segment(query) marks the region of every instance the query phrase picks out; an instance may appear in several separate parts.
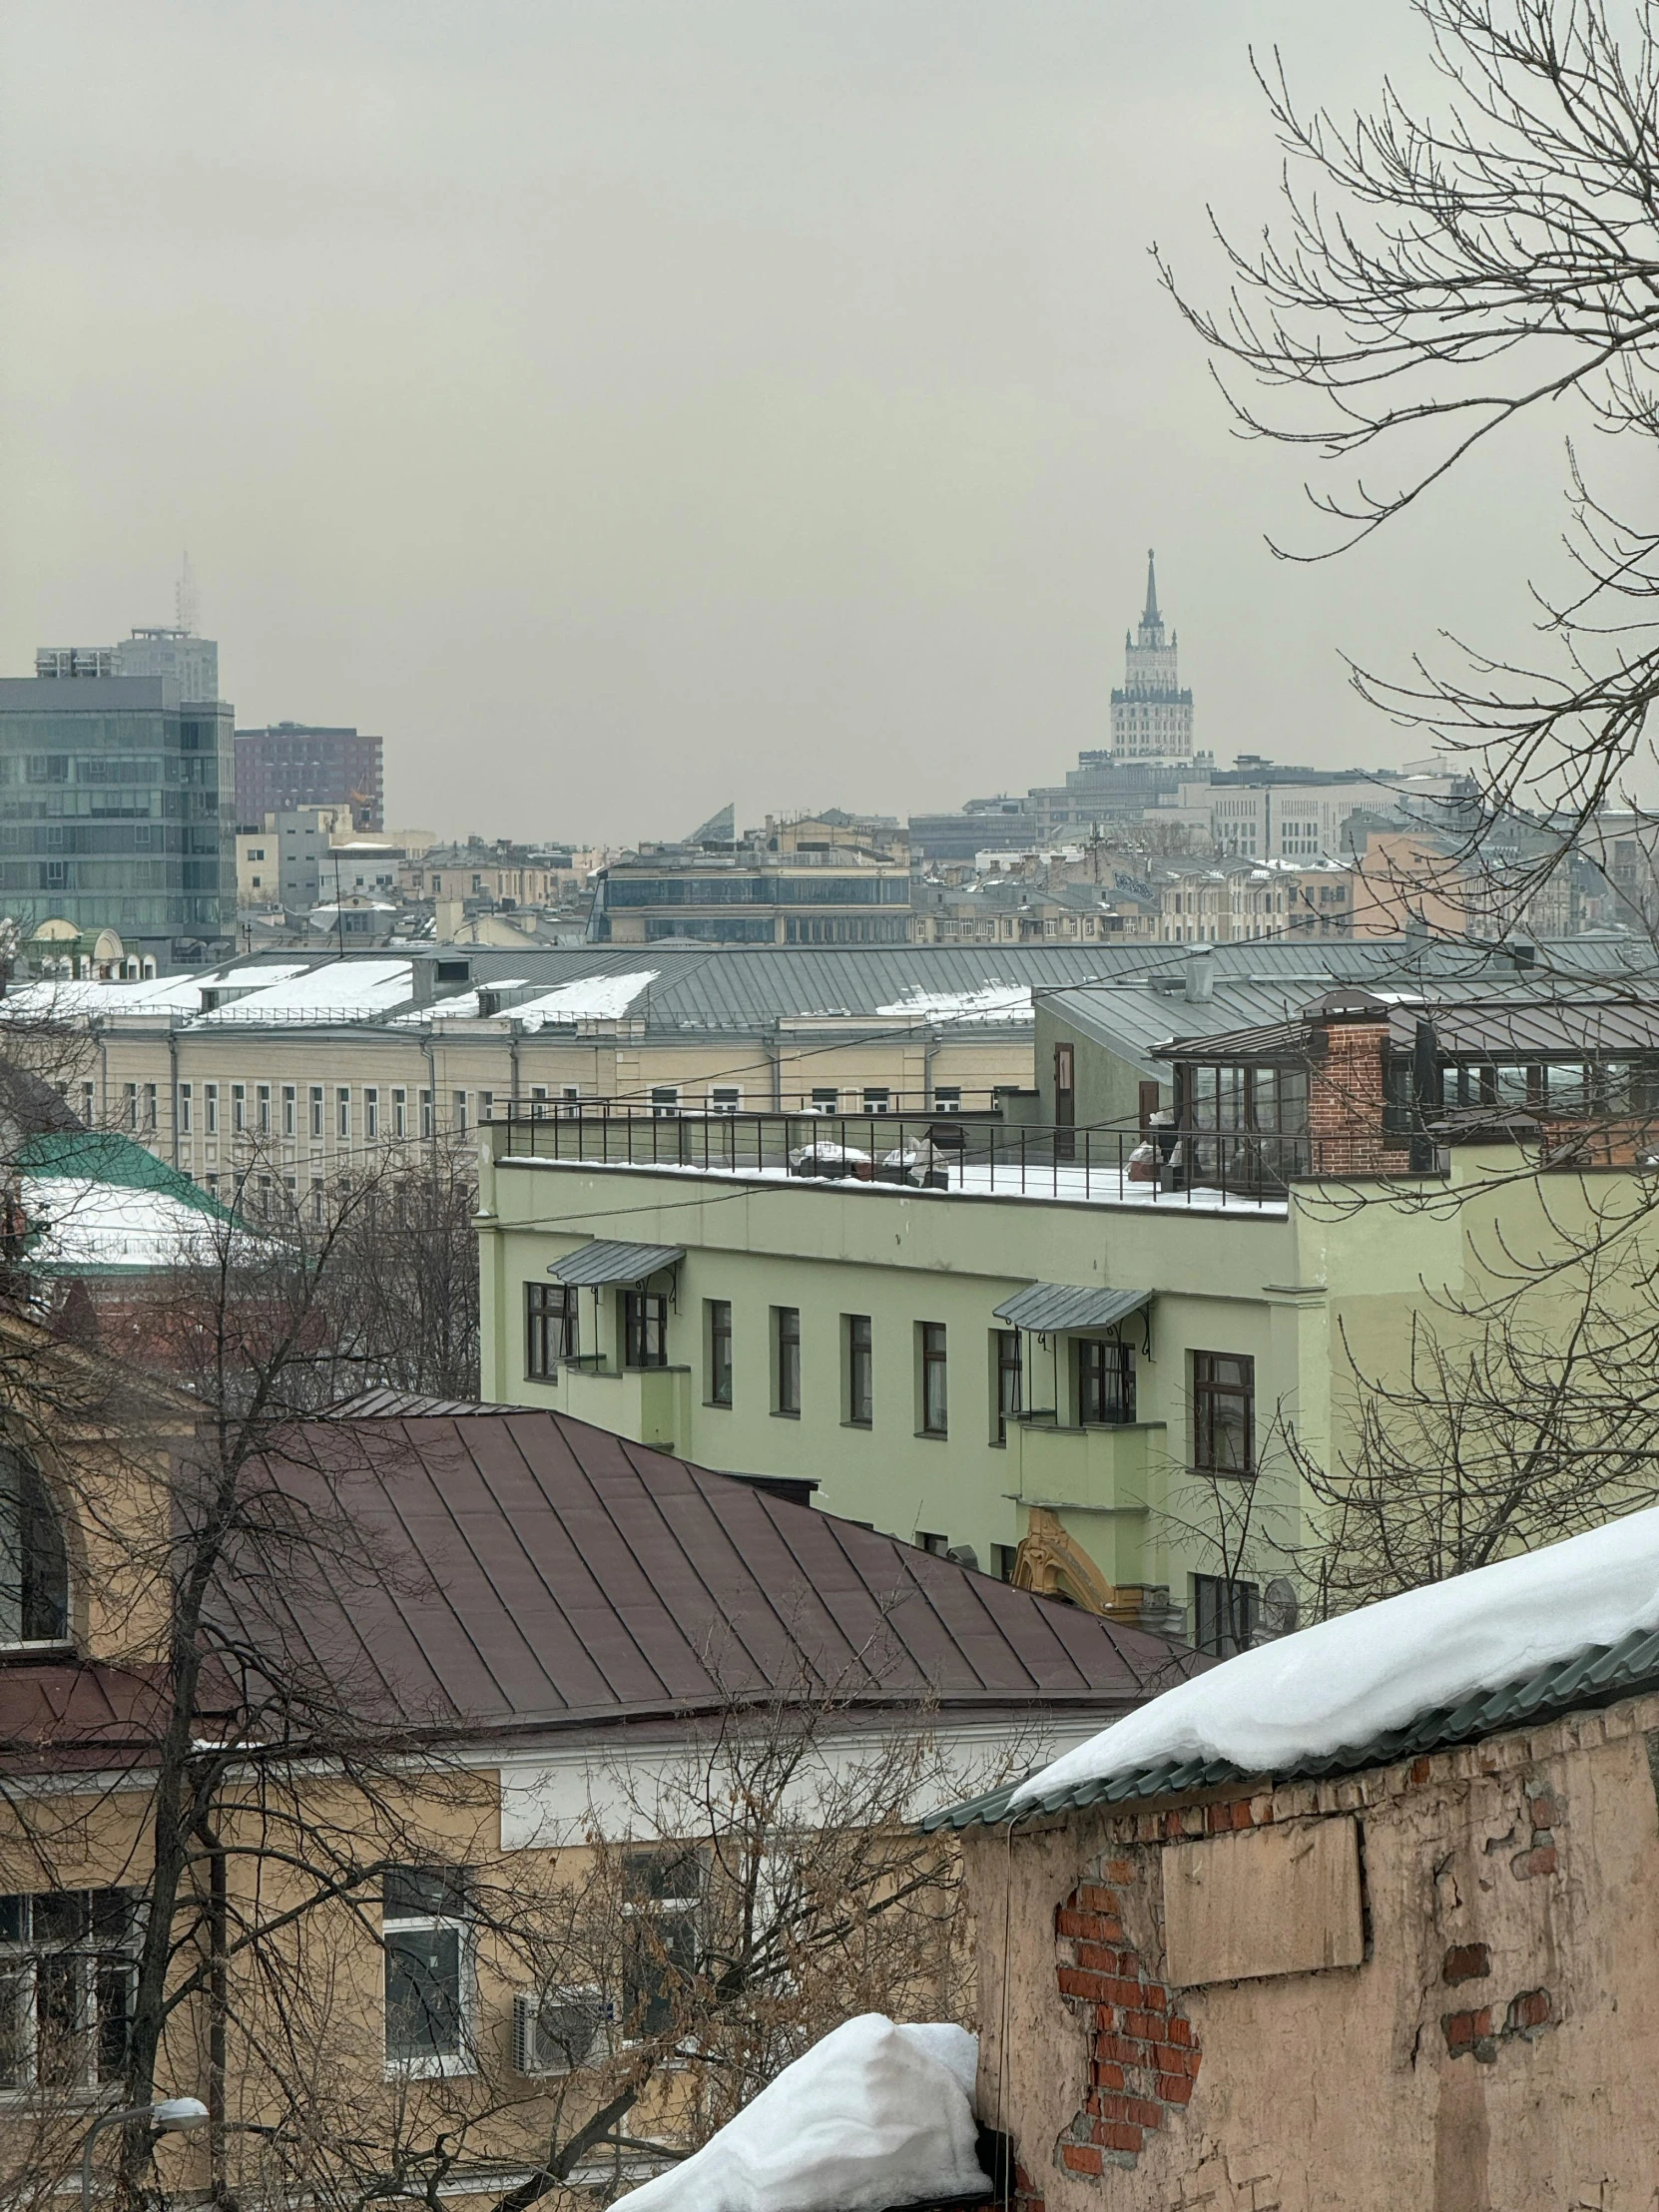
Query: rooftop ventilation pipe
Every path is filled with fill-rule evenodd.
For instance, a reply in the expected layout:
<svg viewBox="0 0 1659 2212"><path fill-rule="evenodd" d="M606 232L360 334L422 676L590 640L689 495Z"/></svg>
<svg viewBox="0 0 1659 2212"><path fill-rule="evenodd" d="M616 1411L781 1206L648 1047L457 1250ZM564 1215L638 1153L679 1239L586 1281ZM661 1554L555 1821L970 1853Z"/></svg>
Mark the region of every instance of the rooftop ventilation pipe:
<svg viewBox="0 0 1659 2212"><path fill-rule="evenodd" d="M1187 950L1185 962L1184 996L1189 1003L1207 1004L1213 999L1215 982L1213 948L1210 944L1197 944Z"/></svg>

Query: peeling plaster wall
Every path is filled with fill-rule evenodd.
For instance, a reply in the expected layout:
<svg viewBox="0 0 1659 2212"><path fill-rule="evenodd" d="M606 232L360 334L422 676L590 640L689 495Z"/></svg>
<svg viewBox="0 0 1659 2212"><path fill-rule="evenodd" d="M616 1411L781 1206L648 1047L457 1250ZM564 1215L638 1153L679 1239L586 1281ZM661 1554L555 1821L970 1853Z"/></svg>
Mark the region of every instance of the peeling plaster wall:
<svg viewBox="0 0 1659 2212"><path fill-rule="evenodd" d="M1015 2139L1023 2212L1652 2212L1659 2203L1659 1698L1645 1698L1352 1779L1062 1818L1031 1831L970 1830L964 1840L981 1956L981 2114ZM1249 1845L1252 1887L1218 1959L1234 1971L1256 1942L1264 1969L1248 1978L1207 1980L1202 1956L1186 1961L1187 1985L1170 1984L1164 1931L1166 1854L1198 1837L1224 1880L1229 1851ZM1273 1929L1272 1913L1330 1914L1329 1887L1272 1875L1276 1847L1289 1868L1318 1823L1357 1825L1366 1954L1360 1964L1272 1971L1285 1954L1320 1956L1321 1929Z"/></svg>

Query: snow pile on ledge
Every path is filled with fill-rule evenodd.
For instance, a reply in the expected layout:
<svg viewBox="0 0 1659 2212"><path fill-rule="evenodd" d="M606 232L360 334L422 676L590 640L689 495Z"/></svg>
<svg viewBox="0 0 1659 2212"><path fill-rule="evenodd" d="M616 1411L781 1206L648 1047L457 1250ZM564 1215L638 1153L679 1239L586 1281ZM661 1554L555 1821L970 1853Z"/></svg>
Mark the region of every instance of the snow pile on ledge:
<svg viewBox="0 0 1659 2212"><path fill-rule="evenodd" d="M1177 1761L1228 1761L1252 1773L1268 1773L1361 1746L1418 1716L1526 1677L1596 1646L1613 1646L1634 1630L1659 1628L1659 1507L1568 1540L1396 1596L1244 1653L1166 1692L1039 1772L1012 1794L1016 1810L1059 1790Z"/></svg>
<svg viewBox="0 0 1659 2212"><path fill-rule="evenodd" d="M991 2184L975 2157L976 2126L971 2101L977 2061L977 2038L962 2028L943 2024L901 2025L875 2012L855 2017L830 2033L776 2078L696 2154L618 2201L635 2212L877 2212L909 2202L990 2195Z"/></svg>

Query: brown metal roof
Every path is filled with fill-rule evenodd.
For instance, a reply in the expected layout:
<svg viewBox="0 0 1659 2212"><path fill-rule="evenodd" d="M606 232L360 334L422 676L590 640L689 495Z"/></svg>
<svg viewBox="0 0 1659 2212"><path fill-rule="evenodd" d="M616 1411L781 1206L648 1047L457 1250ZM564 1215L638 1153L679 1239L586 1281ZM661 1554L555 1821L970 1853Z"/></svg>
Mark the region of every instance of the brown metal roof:
<svg viewBox="0 0 1659 2212"><path fill-rule="evenodd" d="M326 1490L367 1533L379 1570L368 1580L341 1567L333 1588L250 1586L235 1591L226 1625L258 1647L276 1639L350 1693L353 1708L389 1721L532 1732L670 1717L744 1698L830 1689L853 1709L928 1702L963 1713L1082 1707L1105 1718L1205 1664L1185 1647L1031 1594L906 1544L548 1410L311 1421L300 1428L289 1456L266 1462L278 1488L300 1498Z"/></svg>

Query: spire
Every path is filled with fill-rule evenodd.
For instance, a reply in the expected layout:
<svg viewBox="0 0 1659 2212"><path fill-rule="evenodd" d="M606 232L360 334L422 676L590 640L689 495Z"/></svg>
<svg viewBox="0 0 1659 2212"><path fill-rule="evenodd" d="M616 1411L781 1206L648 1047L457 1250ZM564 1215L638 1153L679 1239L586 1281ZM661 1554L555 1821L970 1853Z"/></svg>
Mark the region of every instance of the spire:
<svg viewBox="0 0 1659 2212"><path fill-rule="evenodd" d="M1160 618L1156 595L1154 553L1153 549L1149 548L1146 604L1142 619L1143 625L1158 625Z"/></svg>

